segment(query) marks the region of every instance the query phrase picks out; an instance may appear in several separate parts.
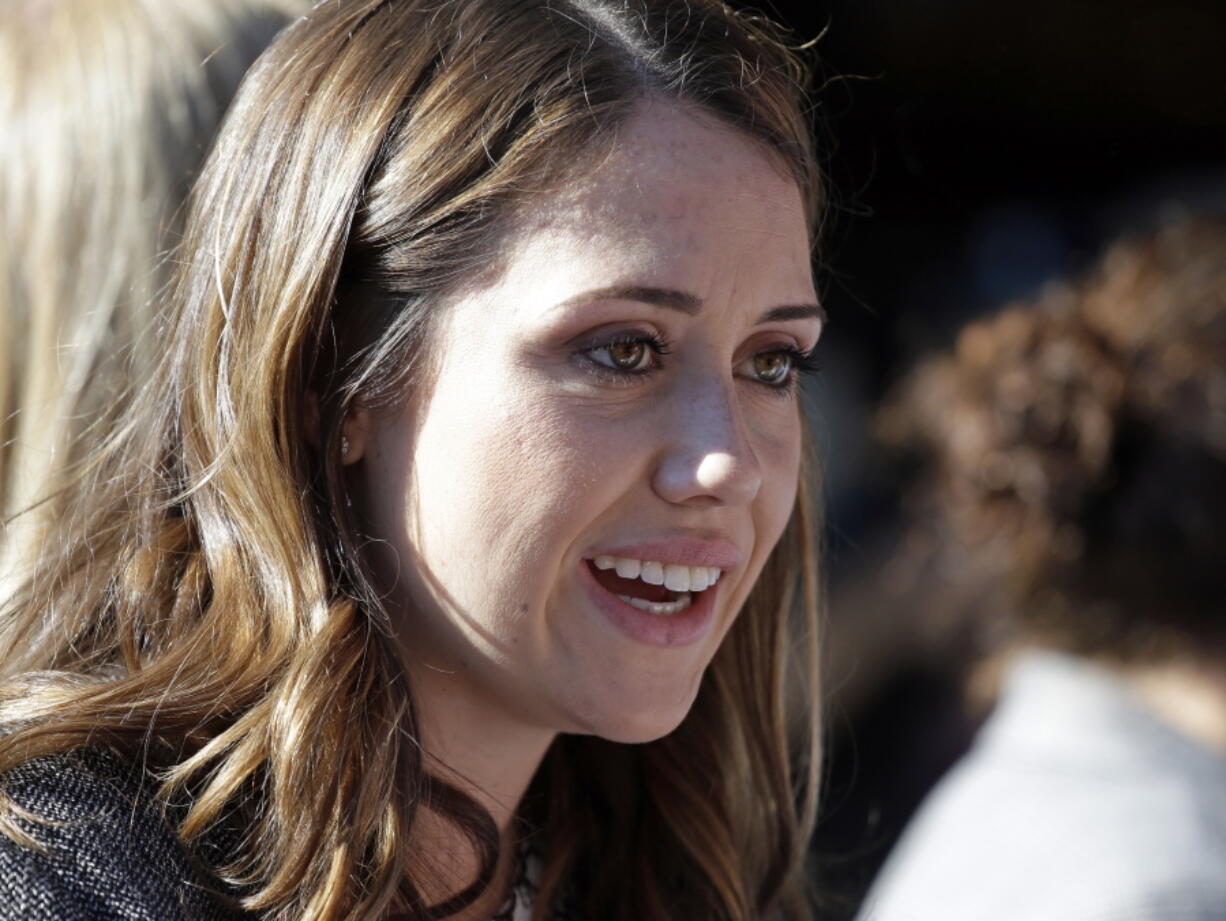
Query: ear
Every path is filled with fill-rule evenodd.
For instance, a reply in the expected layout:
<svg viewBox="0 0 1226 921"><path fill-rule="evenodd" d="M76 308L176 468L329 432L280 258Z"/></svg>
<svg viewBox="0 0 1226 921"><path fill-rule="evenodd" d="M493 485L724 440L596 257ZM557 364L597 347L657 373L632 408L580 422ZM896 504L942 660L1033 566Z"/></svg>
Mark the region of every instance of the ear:
<svg viewBox="0 0 1226 921"><path fill-rule="evenodd" d="M347 465L354 463L362 458L366 451L370 436L371 428L371 415L368 409L358 406L348 412L342 424L342 445L345 449L341 458L342 464Z"/></svg>
<svg viewBox="0 0 1226 921"><path fill-rule="evenodd" d="M366 409L361 407L350 410L342 424L342 446L344 450L341 458L342 464L347 465L361 459L365 452L370 430L370 412ZM321 444L321 424L318 392L308 388L304 403L303 430L305 437L310 444L318 449Z"/></svg>

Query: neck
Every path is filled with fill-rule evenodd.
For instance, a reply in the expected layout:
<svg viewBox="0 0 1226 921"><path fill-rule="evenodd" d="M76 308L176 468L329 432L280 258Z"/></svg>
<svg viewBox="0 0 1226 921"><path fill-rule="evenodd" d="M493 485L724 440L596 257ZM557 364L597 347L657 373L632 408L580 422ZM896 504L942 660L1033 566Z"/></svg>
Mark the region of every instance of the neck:
<svg viewBox="0 0 1226 921"><path fill-rule="evenodd" d="M556 733L521 722L474 688L463 674L423 668L413 673L413 690L419 709L426 770L472 797L493 819L500 835L500 859L493 881L484 894L468 908L451 917L456 921L480 921L491 918L505 901L517 861L514 819L519 803ZM471 845L454 825L433 811L422 810L413 831L412 853L426 855L418 874L427 902L435 905L468 886L479 872L479 860Z"/></svg>
<svg viewBox="0 0 1226 921"><path fill-rule="evenodd" d="M1191 659L1183 659L1159 664L1131 666L1122 673L1138 699L1155 715L1173 728L1210 749L1226 756L1226 669L1219 665L1202 663Z"/></svg>

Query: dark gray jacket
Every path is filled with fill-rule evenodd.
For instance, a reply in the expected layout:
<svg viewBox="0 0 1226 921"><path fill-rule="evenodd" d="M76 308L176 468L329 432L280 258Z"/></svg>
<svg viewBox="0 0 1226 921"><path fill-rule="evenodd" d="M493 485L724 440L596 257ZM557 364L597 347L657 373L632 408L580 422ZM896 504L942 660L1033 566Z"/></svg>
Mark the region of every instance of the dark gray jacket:
<svg viewBox="0 0 1226 921"><path fill-rule="evenodd" d="M58 824L22 823L24 827L49 847L43 855L0 834L0 921L255 921L255 916L228 906L220 884L186 853L152 797L149 782L136 770L111 754L91 749L33 760L1 779L6 793L22 808Z"/></svg>

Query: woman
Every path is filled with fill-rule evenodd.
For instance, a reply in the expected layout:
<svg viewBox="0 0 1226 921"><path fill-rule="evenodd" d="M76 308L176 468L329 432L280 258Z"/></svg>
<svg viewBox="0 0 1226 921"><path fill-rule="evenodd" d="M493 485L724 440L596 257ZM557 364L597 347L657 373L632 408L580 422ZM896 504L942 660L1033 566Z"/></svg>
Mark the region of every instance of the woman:
<svg viewBox="0 0 1226 921"><path fill-rule="evenodd" d="M84 458L90 444L113 420L117 392L148 375L157 352L150 327L156 290L167 281L162 257L183 228L178 218L182 200L243 73L280 27L308 5L298 0L12 0L0 18L0 124L4 125L4 155L0 167L0 519L11 519L0 533L0 597L4 597L34 555L42 524L71 508L65 469Z"/></svg>
<svg viewBox="0 0 1226 921"><path fill-rule="evenodd" d="M221 880L157 888L191 902L206 884L222 890L199 914L218 913L226 896L254 917L307 919L552 917L657 919L805 917L801 866L815 801L816 717L789 712L788 681L815 679L815 540L796 383L821 330L809 259L818 188L793 56L767 29L715 2L324 2L280 36L247 77L195 193L159 370L90 474L93 495L79 528L60 534L8 614L22 626L9 665L0 768L9 772L8 844L61 832L22 818L69 773L87 788L153 777L179 840Z"/></svg>

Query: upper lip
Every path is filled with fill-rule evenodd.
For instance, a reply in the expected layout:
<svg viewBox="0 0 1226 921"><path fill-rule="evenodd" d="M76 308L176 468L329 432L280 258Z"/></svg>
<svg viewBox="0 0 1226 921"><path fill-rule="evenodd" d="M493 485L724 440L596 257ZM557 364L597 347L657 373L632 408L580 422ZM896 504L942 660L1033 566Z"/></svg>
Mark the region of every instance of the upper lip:
<svg viewBox="0 0 1226 921"><path fill-rule="evenodd" d="M744 556L735 543L723 538L702 538L690 536L676 536L600 547L584 555L586 559L602 556L618 557L676 565L712 567L725 571L733 570L740 566Z"/></svg>

